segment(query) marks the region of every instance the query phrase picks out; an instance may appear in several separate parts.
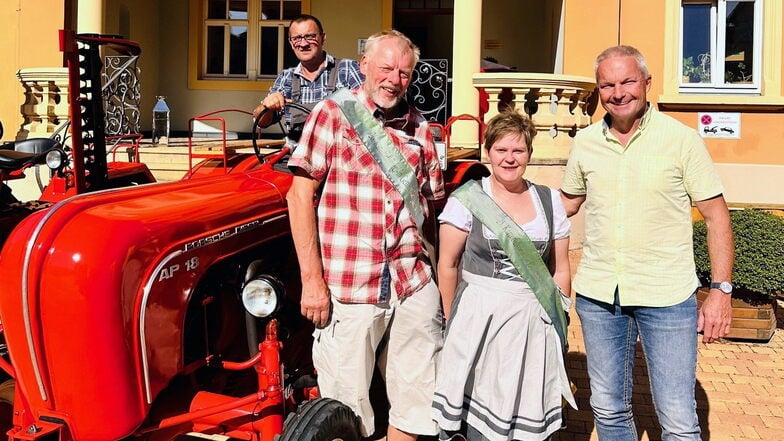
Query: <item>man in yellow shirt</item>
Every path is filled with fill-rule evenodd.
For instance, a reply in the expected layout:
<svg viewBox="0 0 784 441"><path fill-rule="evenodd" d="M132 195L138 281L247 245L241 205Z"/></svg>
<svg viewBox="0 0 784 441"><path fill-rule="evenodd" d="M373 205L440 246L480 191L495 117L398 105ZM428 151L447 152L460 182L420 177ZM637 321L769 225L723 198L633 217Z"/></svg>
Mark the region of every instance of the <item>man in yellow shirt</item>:
<svg viewBox="0 0 784 441"><path fill-rule="evenodd" d="M652 80L643 55L629 45L608 48L596 58L595 69L600 101L608 115L576 135L561 190L567 214L572 215L585 203L585 240L582 259L573 283L577 295L576 310L582 323L592 395L590 399L600 440L638 440L631 405L633 364L636 341L640 338L648 367L653 400L662 429L662 440L700 440L695 398L697 334L701 330L706 344L728 333L730 324L731 275L734 251L730 221L722 187L707 150L696 131L659 112L646 101ZM713 281L711 293L698 312L695 294L698 285L693 254L691 206L693 202L706 220Z"/></svg>

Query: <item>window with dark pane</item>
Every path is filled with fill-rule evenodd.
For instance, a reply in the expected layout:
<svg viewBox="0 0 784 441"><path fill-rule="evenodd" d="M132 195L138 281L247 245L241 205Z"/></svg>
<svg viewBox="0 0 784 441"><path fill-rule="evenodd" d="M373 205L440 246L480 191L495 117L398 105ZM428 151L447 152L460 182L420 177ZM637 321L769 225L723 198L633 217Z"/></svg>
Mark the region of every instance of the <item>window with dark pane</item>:
<svg viewBox="0 0 784 441"><path fill-rule="evenodd" d="M245 75L247 72L247 26L232 26L231 29L230 50L229 65L229 74L234 74Z"/></svg>
<svg viewBox="0 0 784 441"><path fill-rule="evenodd" d="M203 21L202 70L201 75L212 77L243 77L253 80L273 78L286 67L294 65L298 62L292 51L288 50L288 29L289 21L301 13L302 0L201 0L200 4L203 9Z"/></svg>
<svg viewBox="0 0 784 441"><path fill-rule="evenodd" d="M262 0L261 3L262 15L261 20L278 20L282 18L282 6L280 0Z"/></svg>
<svg viewBox="0 0 784 441"><path fill-rule="evenodd" d="M284 66L288 67L290 66L294 66L299 63L299 61L290 45L284 44L285 49L284 50ZM288 41L289 37L290 37L289 28L284 28L284 42Z"/></svg>
<svg viewBox="0 0 784 441"><path fill-rule="evenodd" d="M290 20L301 14L301 0L283 0L282 11L282 19L286 20Z"/></svg>
<svg viewBox="0 0 784 441"><path fill-rule="evenodd" d="M248 7L247 0L230 0L229 5L229 19L236 20L247 20L248 16Z"/></svg>
<svg viewBox="0 0 784 441"><path fill-rule="evenodd" d="M207 35L206 74L223 74L224 50L224 26L209 26L207 29Z"/></svg>
<svg viewBox="0 0 784 441"><path fill-rule="evenodd" d="M684 35L683 39L682 82L687 83L711 83L711 4L684 4L683 9L683 23Z"/></svg>
<svg viewBox="0 0 784 441"><path fill-rule="evenodd" d="M260 55L261 53L260 66L260 75L277 75L279 70L278 67L278 56L280 48L278 37L278 28L265 26L261 28Z"/></svg>
<svg viewBox="0 0 784 441"><path fill-rule="evenodd" d="M207 13L206 15L208 19L227 19L227 4L226 0L207 0Z"/></svg>
<svg viewBox="0 0 784 441"><path fill-rule="evenodd" d="M724 80L726 84L747 83L751 82L754 65L753 55L754 51L754 2L742 1L727 1L726 10L725 48L724 67Z"/></svg>

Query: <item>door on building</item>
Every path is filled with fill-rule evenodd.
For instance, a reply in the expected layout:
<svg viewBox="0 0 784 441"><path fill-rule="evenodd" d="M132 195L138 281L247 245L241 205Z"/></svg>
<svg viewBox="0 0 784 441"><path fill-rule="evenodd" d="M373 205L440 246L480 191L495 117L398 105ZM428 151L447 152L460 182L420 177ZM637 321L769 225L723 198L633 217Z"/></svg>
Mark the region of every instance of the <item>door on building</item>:
<svg viewBox="0 0 784 441"><path fill-rule="evenodd" d="M484 65L501 66L504 70L533 73L562 73L562 32L563 0L530 0L523 2L516 0L484 0L480 11L475 11L482 16L481 36L454 35L454 7L471 7L472 2L459 2L455 0L395 0L393 4L393 27L407 35L421 49L421 58L433 65L446 66L447 84L446 108L448 113L451 108L452 53L455 44L475 44L479 40L481 59L492 62ZM427 87L421 86L419 94Z"/></svg>

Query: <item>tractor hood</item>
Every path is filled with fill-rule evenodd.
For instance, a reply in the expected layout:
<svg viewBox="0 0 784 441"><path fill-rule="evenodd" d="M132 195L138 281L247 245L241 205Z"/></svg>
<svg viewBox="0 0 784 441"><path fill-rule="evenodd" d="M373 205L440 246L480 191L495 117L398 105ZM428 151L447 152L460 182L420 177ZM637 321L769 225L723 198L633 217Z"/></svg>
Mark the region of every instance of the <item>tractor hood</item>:
<svg viewBox="0 0 784 441"><path fill-rule="evenodd" d="M292 176L269 169L247 174L231 174L221 177L135 187L76 196L27 218L11 234L0 255L0 314L17 380L35 418L46 416L64 421L76 440L124 439L142 424L156 395L182 367L182 329L187 300L196 283L212 263L289 231L285 198Z"/></svg>

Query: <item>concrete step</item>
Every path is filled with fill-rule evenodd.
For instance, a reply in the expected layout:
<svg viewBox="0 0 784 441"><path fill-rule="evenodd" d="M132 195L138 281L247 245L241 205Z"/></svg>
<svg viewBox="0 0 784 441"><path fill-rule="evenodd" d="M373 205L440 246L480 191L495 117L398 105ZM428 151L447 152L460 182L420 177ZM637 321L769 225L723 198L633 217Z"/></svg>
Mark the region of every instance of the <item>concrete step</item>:
<svg viewBox="0 0 784 441"><path fill-rule="evenodd" d="M181 180L186 171L173 170L150 169L157 182L168 182Z"/></svg>
<svg viewBox="0 0 784 441"><path fill-rule="evenodd" d="M139 149L139 156L140 162L145 163L158 182L164 182L178 180L189 170L188 148L179 146L165 147L143 146Z"/></svg>
<svg viewBox="0 0 784 441"><path fill-rule="evenodd" d="M153 145L143 141L140 147L139 156L141 162L145 163L158 181L163 182L181 179L189 169L188 138L170 138L167 144L161 144ZM223 141L212 138L195 139L192 147L194 154L207 154L221 156L223 151ZM228 140L225 147L230 151L252 152L252 145L250 140ZM273 148L282 143L282 140L261 140L262 145ZM205 158L194 157L193 164L200 162ZM125 157L118 154L117 159L121 161Z"/></svg>

